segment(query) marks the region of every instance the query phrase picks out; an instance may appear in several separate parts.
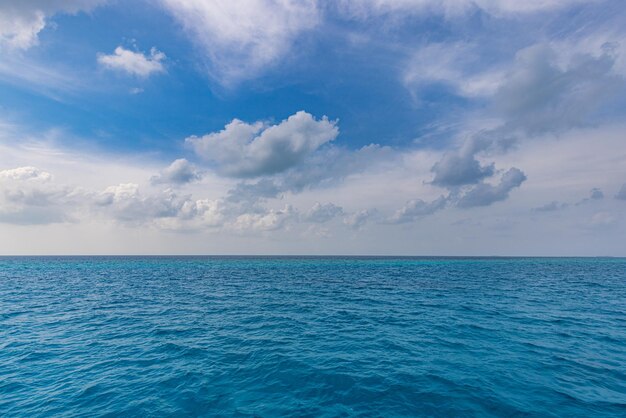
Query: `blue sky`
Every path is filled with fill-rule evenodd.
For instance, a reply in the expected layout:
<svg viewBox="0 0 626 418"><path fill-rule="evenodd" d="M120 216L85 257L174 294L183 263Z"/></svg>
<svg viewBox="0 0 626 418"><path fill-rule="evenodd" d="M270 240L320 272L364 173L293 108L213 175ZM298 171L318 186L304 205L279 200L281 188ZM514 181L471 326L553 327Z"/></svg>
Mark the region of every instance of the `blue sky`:
<svg viewBox="0 0 626 418"><path fill-rule="evenodd" d="M626 228L626 149L625 139L626 10L620 1L397 0L208 2L199 0L122 1L108 0L0 1L0 228L2 253L254 253L626 255L622 241Z"/></svg>

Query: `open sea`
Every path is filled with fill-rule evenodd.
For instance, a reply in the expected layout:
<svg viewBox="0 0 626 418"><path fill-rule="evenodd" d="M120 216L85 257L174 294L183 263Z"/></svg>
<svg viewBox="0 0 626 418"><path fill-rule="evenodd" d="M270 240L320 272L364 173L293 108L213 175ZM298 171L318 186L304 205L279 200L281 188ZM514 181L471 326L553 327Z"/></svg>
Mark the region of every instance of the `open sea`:
<svg viewBox="0 0 626 418"><path fill-rule="evenodd" d="M626 258L428 258L312 257L0 257L0 417L198 416L391 417L395 416L472 417L626 417Z"/></svg>

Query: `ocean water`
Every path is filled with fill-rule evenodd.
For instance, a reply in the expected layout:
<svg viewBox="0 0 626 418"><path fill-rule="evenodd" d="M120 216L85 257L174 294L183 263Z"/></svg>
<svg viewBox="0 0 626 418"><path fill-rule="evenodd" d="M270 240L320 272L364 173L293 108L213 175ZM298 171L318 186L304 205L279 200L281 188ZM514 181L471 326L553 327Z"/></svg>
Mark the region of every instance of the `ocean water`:
<svg viewBox="0 0 626 418"><path fill-rule="evenodd" d="M446 258L95 257L20 258L0 257L0 416L324 416L328 417L375 416L509 416L626 417L626 259Z"/></svg>

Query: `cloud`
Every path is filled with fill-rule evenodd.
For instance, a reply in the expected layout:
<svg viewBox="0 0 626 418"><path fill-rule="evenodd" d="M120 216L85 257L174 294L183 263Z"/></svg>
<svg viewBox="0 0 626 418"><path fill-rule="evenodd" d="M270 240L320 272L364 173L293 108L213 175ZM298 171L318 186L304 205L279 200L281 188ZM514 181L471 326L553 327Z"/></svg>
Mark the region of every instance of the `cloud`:
<svg viewBox="0 0 626 418"><path fill-rule="evenodd" d="M218 171L226 175L234 177L256 177L275 174L286 170L300 163L310 154L326 143L334 140L338 133L336 122L329 121L327 117L317 120L310 114L300 111L276 125L268 125L262 122L250 124L235 119L221 131L199 137L193 136L185 139L200 157L215 164Z"/></svg>
<svg viewBox="0 0 626 418"><path fill-rule="evenodd" d="M341 215L344 213L342 208L338 206L331 203L323 204L318 202L304 215L303 219L308 222L319 223L324 223L329 221L336 217Z"/></svg>
<svg viewBox="0 0 626 418"><path fill-rule="evenodd" d="M441 84L449 87L456 94L464 97L473 98L489 97L493 95L503 81L503 75L501 70L481 70L483 64L479 55L479 48L475 45L459 42L454 43L430 43L419 48L412 54L402 74L402 82L414 93L419 94L419 90L430 87L434 84Z"/></svg>
<svg viewBox="0 0 626 418"><path fill-rule="evenodd" d="M355 19L370 19L377 16L384 16L403 17L419 15L437 14L452 18L472 13L479 10L497 17L504 17L516 15L549 11L584 3L584 0L529 0L523 1L507 0L374 0L340 0L338 8L344 14Z"/></svg>
<svg viewBox="0 0 626 418"><path fill-rule="evenodd" d="M597 188L592 188L590 192L589 197L583 199L577 202L576 205L579 205L587 203L596 200L601 200L604 198L604 194L601 189Z"/></svg>
<svg viewBox="0 0 626 418"><path fill-rule="evenodd" d="M152 177L150 180L152 184L176 184L180 185L200 180L202 178L202 174L195 166L185 159L178 159L174 161L157 175Z"/></svg>
<svg viewBox="0 0 626 418"><path fill-rule="evenodd" d="M278 210L270 209L269 211L262 213L248 213L240 215L235 219L232 225L233 229L237 230L254 231L271 231L279 229L283 227L287 221L294 218L296 213L292 206L288 205L284 209Z"/></svg>
<svg viewBox="0 0 626 418"><path fill-rule="evenodd" d="M166 70L162 62L166 58L165 54L159 51L154 47L150 50L150 54L147 56L140 52L136 52L126 49L119 45L112 55L98 54L97 59L99 64L106 68L125 72L132 75L144 78L156 73L161 73Z"/></svg>
<svg viewBox="0 0 626 418"><path fill-rule="evenodd" d="M483 166L474 156L475 150L471 147L464 147L457 151L449 151L431 168L434 175L432 182L435 185L448 188L477 183L485 178L492 176L495 171L495 167L493 163Z"/></svg>
<svg viewBox="0 0 626 418"><path fill-rule="evenodd" d="M460 208L467 208L481 206L487 206L493 203L507 199L511 190L521 185L526 179L526 175L520 170L516 168L511 168L503 175L499 183L496 186L485 183L481 183L473 187L462 195L457 204Z"/></svg>
<svg viewBox="0 0 626 418"><path fill-rule="evenodd" d="M59 186L53 183L51 174L30 166L0 170L0 222L25 225L55 223L69 221L71 208L82 195L79 189Z"/></svg>
<svg viewBox="0 0 626 418"><path fill-rule="evenodd" d="M24 50L38 44L38 34L46 27L47 19L59 13L75 14L81 11L89 11L107 0L29 0L27 1L0 1L0 47L5 46L12 50L19 49Z"/></svg>
<svg viewBox="0 0 626 418"><path fill-rule="evenodd" d="M159 218L175 218L179 215L189 200L188 196L180 198L175 192L170 189L165 190L158 194L145 196L140 191L139 184L129 183L125 183L114 186L109 186L103 191L96 195L94 201L97 206L107 211L114 219L132 224L139 224Z"/></svg>
<svg viewBox="0 0 626 418"><path fill-rule="evenodd" d="M242 3L225 0L208 1L200 0L161 0L164 6L180 24L188 35L209 60L211 75L220 82L226 85L238 82L255 76L284 57L300 34L315 27L320 21L320 13L316 0L255 0Z"/></svg>
<svg viewBox="0 0 626 418"><path fill-rule="evenodd" d="M52 177L50 173L42 171L35 167L27 166L23 167L19 167L14 169L0 170L0 180L6 180L21 181L28 180L45 181L49 181Z"/></svg>
<svg viewBox="0 0 626 418"><path fill-rule="evenodd" d="M588 125L592 122L594 113L607 103L611 93L624 84L624 79L613 71L615 60L612 48L604 46L598 56L583 52L568 57L560 54L549 44L537 44L518 51L514 62L501 80L493 96L492 106L501 122L493 128L485 129L472 134L457 149L449 150L432 168L434 176L431 184L451 189L473 184L479 185L459 203L472 206L479 201L475 199L481 194L506 197L509 193L499 194L486 183L478 184L495 174L495 163L481 163L478 157L482 154L504 153L519 143L521 139L547 134L557 134ZM439 71L446 78L446 71ZM449 78L459 77L454 73Z"/></svg>
<svg viewBox="0 0 626 418"><path fill-rule="evenodd" d="M604 195L600 188L593 188L590 193L590 199L595 200L599 200L604 198Z"/></svg>
<svg viewBox="0 0 626 418"><path fill-rule="evenodd" d="M622 200L626 200L626 183L624 183L621 187L617 194L615 195L615 199Z"/></svg>
<svg viewBox="0 0 626 418"><path fill-rule="evenodd" d="M604 47L598 57L584 52L569 58L564 62L555 49L548 44L538 44L523 49L518 52L512 68L506 75L505 80L496 93L494 99L494 106L506 122L505 130L518 129L529 135L536 135L548 132L560 132L570 129L587 125L594 112L620 87L624 85L624 79L613 71L615 62L613 51L609 46Z"/></svg>
<svg viewBox="0 0 626 418"><path fill-rule="evenodd" d="M232 202L252 206L260 200L282 197L286 193L298 194L308 190L335 187L350 176L372 170L383 169L387 166L391 167L399 156L389 147L383 147L371 144L356 150L350 150L334 146L326 147L311 154L300 164L280 173L252 182L245 181L238 184L228 192L228 200Z"/></svg>
<svg viewBox="0 0 626 418"><path fill-rule="evenodd" d="M376 214L376 211L367 209L364 209L345 216L343 222L347 226L351 228L351 229L358 230L364 227L367 222Z"/></svg>
<svg viewBox="0 0 626 418"><path fill-rule="evenodd" d="M440 197L430 202L426 202L420 199L413 200L409 201L406 205L397 211L389 220L392 223L403 223L412 222L420 218L434 213L439 210L443 209L447 203L449 199L441 195Z"/></svg>
<svg viewBox="0 0 626 418"><path fill-rule="evenodd" d="M557 202L558 201L553 201L551 202L546 204L539 207L534 208L533 211L540 212L548 212L557 211L565 208L569 206L567 203Z"/></svg>

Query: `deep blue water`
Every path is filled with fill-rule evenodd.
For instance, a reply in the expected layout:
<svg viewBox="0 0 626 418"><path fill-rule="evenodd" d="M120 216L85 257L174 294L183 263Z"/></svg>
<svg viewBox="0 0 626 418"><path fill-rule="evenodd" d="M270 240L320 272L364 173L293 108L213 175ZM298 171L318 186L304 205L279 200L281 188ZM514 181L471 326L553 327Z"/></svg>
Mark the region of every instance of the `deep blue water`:
<svg viewBox="0 0 626 418"><path fill-rule="evenodd" d="M309 258L141 257L25 258L0 258L0 416L521 416L626 417L626 259L557 259Z"/></svg>

